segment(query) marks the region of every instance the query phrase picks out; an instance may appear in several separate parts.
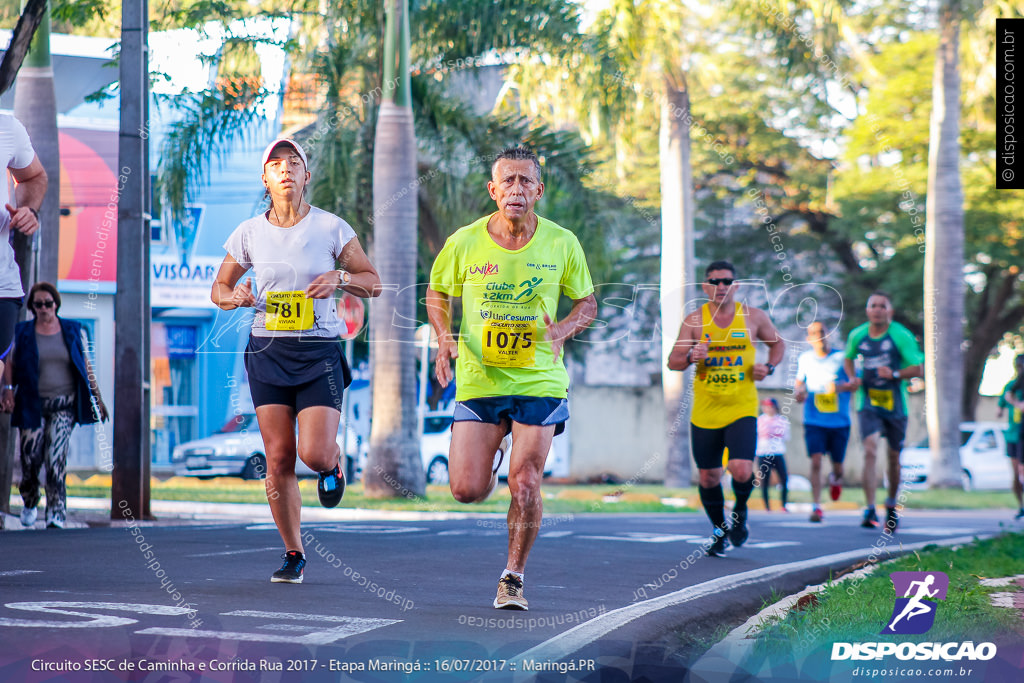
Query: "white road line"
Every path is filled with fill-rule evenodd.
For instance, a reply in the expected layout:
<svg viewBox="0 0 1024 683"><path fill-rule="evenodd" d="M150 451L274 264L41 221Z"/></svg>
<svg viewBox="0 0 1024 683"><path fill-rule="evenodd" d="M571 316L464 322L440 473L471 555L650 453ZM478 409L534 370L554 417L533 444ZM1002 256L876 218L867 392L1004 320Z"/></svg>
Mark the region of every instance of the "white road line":
<svg viewBox="0 0 1024 683"><path fill-rule="evenodd" d="M186 557L194 558L220 556L261 552L279 549L279 546L273 546L271 547L246 549L230 551L223 551L208 553L187 555Z"/></svg>
<svg viewBox="0 0 1024 683"><path fill-rule="evenodd" d="M693 535L670 534L658 534L647 532L626 532L624 536L581 535L577 538L588 539L635 542L658 543L664 543L680 541L689 541L694 540L699 543L704 541L707 538Z"/></svg>
<svg viewBox="0 0 1024 683"><path fill-rule="evenodd" d="M793 572L820 567L839 562L852 562L870 555L879 549L875 546L806 560L760 568L723 577L685 588L663 596L632 604L610 611L570 629L513 657L519 661L530 659L541 661L557 661L567 657L596 640L650 613L724 591L758 583ZM904 552L916 550L932 544L953 545L972 542L979 537L972 535L946 539L925 541L913 544L901 544L897 549Z"/></svg>
<svg viewBox="0 0 1024 683"><path fill-rule="evenodd" d="M43 573L39 570L8 570L6 571L0 571L0 577L21 575L37 573Z"/></svg>

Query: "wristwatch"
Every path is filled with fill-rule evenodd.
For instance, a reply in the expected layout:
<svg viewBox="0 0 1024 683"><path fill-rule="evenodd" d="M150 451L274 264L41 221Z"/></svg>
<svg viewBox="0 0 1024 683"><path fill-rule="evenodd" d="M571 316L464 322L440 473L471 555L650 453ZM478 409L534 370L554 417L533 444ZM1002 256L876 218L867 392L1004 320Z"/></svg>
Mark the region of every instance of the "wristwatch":
<svg viewBox="0 0 1024 683"><path fill-rule="evenodd" d="M689 349L687 353L685 359L688 365L689 365L693 364L692 355L692 349Z"/></svg>
<svg viewBox="0 0 1024 683"><path fill-rule="evenodd" d="M892 375L894 379L901 379L901 375L899 370L894 370L896 371L893 371Z"/></svg>
<svg viewBox="0 0 1024 683"><path fill-rule="evenodd" d="M771 363L767 363L766 365L768 369L767 375L773 375L774 372L776 367L775 365Z"/></svg>
<svg viewBox="0 0 1024 683"><path fill-rule="evenodd" d="M344 286L348 285L351 281L351 274L347 271L343 269L338 269L337 271L339 274L339 286Z"/></svg>

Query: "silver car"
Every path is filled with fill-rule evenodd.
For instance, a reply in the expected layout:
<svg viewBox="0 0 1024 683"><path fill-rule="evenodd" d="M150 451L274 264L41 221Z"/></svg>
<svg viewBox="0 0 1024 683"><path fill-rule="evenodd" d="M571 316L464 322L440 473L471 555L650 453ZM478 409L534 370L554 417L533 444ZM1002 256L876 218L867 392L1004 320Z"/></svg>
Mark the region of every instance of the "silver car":
<svg viewBox="0 0 1024 683"><path fill-rule="evenodd" d="M211 436L183 443L174 448L172 456L172 466L176 475L209 478L220 476L235 476L251 480L266 478L267 464L264 445L255 413L239 414ZM349 482L356 481L360 475L356 464L362 461L358 453L367 447L350 426L348 433L346 477ZM296 474L300 476L312 476L316 474L300 460L296 458ZM337 444L344 449L342 438L342 428L339 424Z"/></svg>

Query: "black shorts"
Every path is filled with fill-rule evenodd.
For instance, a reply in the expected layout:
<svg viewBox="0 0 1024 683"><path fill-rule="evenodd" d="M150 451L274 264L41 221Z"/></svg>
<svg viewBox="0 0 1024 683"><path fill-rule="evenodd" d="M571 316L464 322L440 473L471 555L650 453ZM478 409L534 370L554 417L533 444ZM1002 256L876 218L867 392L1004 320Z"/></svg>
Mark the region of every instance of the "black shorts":
<svg viewBox="0 0 1024 683"><path fill-rule="evenodd" d="M343 391L351 382L350 371L336 339L314 340L307 338L271 338L251 336L245 352L245 364L254 406L274 404L292 407L297 413L310 406L325 406L341 411Z"/></svg>
<svg viewBox="0 0 1024 683"><path fill-rule="evenodd" d="M1022 458L1022 450L1020 442L1006 442L1006 453L1009 458L1016 460L1019 462L1024 462L1024 458Z"/></svg>
<svg viewBox="0 0 1024 683"><path fill-rule="evenodd" d="M18 318L19 312L23 304L23 297L6 297L0 299L0 361L6 361L7 357L13 348L14 333Z"/></svg>
<svg viewBox="0 0 1024 683"><path fill-rule="evenodd" d="M265 383L250 377L249 382L250 392L255 408L265 405L284 405L293 408L297 414L306 408L316 406L330 407L342 412L343 380L339 369L304 384L293 386L287 386Z"/></svg>
<svg viewBox="0 0 1024 683"><path fill-rule="evenodd" d="M728 447L730 460L747 460L753 462L755 456L757 437L757 419L752 416L743 417L724 427L716 429L701 428L691 423L691 446L695 461L699 469L717 469L723 466L724 449Z"/></svg>
<svg viewBox="0 0 1024 683"><path fill-rule="evenodd" d="M470 421L492 424L502 424L507 418L509 431L513 421L521 424L537 426L546 426L555 425L555 435L562 433L565 428L565 423L569 418L568 402L564 398L517 396L474 398L457 402L453 413L453 422Z"/></svg>
<svg viewBox="0 0 1024 683"><path fill-rule="evenodd" d="M850 433L850 427L824 427L816 425L804 424L804 437L808 455L821 454L828 454L833 463L842 463L844 460Z"/></svg>
<svg viewBox="0 0 1024 683"><path fill-rule="evenodd" d="M859 426L862 439L877 433L884 435L888 443L889 448L896 451L902 450L908 421L906 416L885 415L872 410L860 410L858 414Z"/></svg>

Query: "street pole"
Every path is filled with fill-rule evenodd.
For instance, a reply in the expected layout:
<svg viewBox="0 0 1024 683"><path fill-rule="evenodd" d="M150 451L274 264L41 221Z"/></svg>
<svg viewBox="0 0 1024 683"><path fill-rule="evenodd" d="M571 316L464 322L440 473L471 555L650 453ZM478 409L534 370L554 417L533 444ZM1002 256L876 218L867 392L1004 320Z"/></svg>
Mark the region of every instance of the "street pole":
<svg viewBox="0 0 1024 683"><path fill-rule="evenodd" d="M122 21L120 69L119 196L117 254L117 292L115 298L115 374L114 447L111 498L111 519L143 519L149 515L149 469L150 457L146 381L147 376L149 311L146 307L146 269L149 241L146 201L149 179L147 150L148 128L146 119L148 92L148 65L147 52L148 0L122 3Z"/></svg>

